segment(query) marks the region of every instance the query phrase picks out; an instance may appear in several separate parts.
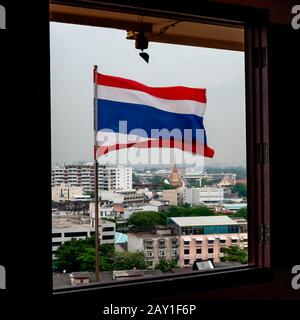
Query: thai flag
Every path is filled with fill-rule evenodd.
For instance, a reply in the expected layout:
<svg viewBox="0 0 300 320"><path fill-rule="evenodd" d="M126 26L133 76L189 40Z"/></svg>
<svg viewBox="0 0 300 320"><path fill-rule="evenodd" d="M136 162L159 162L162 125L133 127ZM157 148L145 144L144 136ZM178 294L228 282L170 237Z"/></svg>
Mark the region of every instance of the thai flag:
<svg viewBox="0 0 300 320"><path fill-rule="evenodd" d="M95 147L96 157L106 154L111 151L132 147L139 148L177 148L194 154L198 154L211 158L214 154L214 150L208 147L205 130L203 123L203 118L206 107L206 90L201 88L193 88L180 86L168 87L150 87L135 81L118 77L96 73L95 77L96 85L97 108L95 116L95 129L97 133L97 142L102 141ZM101 138L101 135L105 135L105 139Z"/></svg>

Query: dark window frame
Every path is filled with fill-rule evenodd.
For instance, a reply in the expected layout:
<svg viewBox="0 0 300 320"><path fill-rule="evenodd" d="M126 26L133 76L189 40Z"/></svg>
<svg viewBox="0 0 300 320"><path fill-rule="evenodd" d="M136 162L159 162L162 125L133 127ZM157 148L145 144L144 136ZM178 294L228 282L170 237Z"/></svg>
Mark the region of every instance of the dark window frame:
<svg viewBox="0 0 300 320"><path fill-rule="evenodd" d="M64 238L71 238L84 237L88 237L88 233L87 231L77 232L73 231L71 232L64 232Z"/></svg>
<svg viewBox="0 0 300 320"><path fill-rule="evenodd" d="M102 290L113 291L121 288L126 289L134 287L146 289L150 285L164 286L169 278L175 284L185 283L197 281L201 282L203 290L222 287L234 284L238 285L269 280L271 276L270 243L270 204L269 139L268 85L267 36L267 30L268 18L267 11L220 4L207 4L197 11L192 8L174 7L162 8L158 5L151 8L147 7L143 4L125 5L115 1L96 3L81 1L81 5L85 7L118 12L182 19L186 21L219 24L244 27L245 41L246 119L247 159L248 219L248 239L249 261L247 267L239 267L228 270L214 270L214 272L196 272L186 275L166 275L162 277L154 277L148 280L130 280L120 284L91 284L85 288L69 288L57 289L52 292L58 294L69 292L77 293L84 291L97 292ZM77 21L72 21L72 17L62 16L60 22L73 23L81 23ZM70 6L79 6L74 1L70 0L63 3ZM55 0L51 3L60 3Z"/></svg>

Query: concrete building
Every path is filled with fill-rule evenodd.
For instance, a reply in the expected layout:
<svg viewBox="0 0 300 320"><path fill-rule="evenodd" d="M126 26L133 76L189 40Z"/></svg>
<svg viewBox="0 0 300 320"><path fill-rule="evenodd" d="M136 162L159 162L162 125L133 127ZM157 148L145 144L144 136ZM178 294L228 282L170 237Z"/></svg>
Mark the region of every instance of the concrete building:
<svg viewBox="0 0 300 320"><path fill-rule="evenodd" d="M183 188L176 188L178 189L163 190L163 200L168 201L170 205L174 206L178 206L183 204Z"/></svg>
<svg viewBox="0 0 300 320"><path fill-rule="evenodd" d="M99 232L100 244L113 244L115 243L115 239L116 225L114 222L107 220L103 219L99 219ZM95 226L95 219L93 218L90 223L91 226L94 230Z"/></svg>
<svg viewBox="0 0 300 320"><path fill-rule="evenodd" d="M52 186L52 200L56 202L61 202L75 200L82 196L83 192L83 187L70 185L71 184L60 183L60 184L56 186Z"/></svg>
<svg viewBox="0 0 300 320"><path fill-rule="evenodd" d="M144 193L132 189L130 190L116 190L114 191L110 190L108 191L104 190L100 191L100 196L102 201L111 201L112 203L119 204L123 204L123 206L136 206L144 204L145 200L144 197Z"/></svg>
<svg viewBox="0 0 300 320"><path fill-rule="evenodd" d="M132 190L132 169L131 167L119 166L115 167L99 166L99 189L102 190Z"/></svg>
<svg viewBox="0 0 300 320"><path fill-rule="evenodd" d="M148 269L154 269L161 259L171 260L178 261L179 253L179 244L180 240L179 236L173 234L172 229L164 226L160 227L157 227L150 231L146 231L138 230L134 231L130 230L128 234L128 251L134 252L139 251L144 252L146 260L148 264Z"/></svg>
<svg viewBox="0 0 300 320"><path fill-rule="evenodd" d="M91 236L95 233L94 225L89 218L85 216L71 215L64 216L52 216L52 254L54 255L57 250L63 243L72 239L84 239ZM99 229L100 241L101 244L107 243L114 244L115 242L115 225L113 222L107 221L100 219Z"/></svg>
<svg viewBox="0 0 300 320"><path fill-rule="evenodd" d="M220 250L222 246L238 246L242 248L247 248L247 242L248 238L246 232L240 233L241 228L239 222L232 219L227 216L203 216L199 217L184 217L168 218L168 225L176 230L175 232L180 236L179 259L179 265L182 267L192 266L194 262L210 259L218 263L223 254ZM244 228L243 231L247 231Z"/></svg>
<svg viewBox="0 0 300 320"><path fill-rule="evenodd" d="M223 202L224 198L224 192L223 188L213 187L201 187L197 188L184 188L183 193L183 203L191 204L193 205L197 205L203 203L214 203Z"/></svg>
<svg viewBox="0 0 300 320"><path fill-rule="evenodd" d="M115 209L112 205L100 205L99 203L98 210L99 214L99 218L107 217L110 218L115 218L120 215L119 211ZM89 206L89 214L91 219L94 219L95 215L95 203L90 203Z"/></svg>
<svg viewBox="0 0 300 320"><path fill-rule="evenodd" d="M51 177L52 181L52 186L57 186L64 183L74 186L82 186L85 192L94 192L94 165L91 161L86 163L82 163L69 165L59 166L57 165L52 167L52 173ZM113 167L103 166L99 166L98 173L98 185L100 190L132 190L132 167L118 166Z"/></svg>
<svg viewBox="0 0 300 320"><path fill-rule="evenodd" d="M154 199L149 201L148 205L154 206L158 208L158 212L166 212L170 209L170 205L168 201L160 199L156 200L155 201Z"/></svg>

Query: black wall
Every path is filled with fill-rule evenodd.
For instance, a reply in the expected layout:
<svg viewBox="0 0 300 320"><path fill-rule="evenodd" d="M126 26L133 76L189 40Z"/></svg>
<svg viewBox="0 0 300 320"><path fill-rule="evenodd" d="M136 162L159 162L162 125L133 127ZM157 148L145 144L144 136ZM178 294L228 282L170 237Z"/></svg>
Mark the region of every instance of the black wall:
<svg viewBox="0 0 300 320"><path fill-rule="evenodd" d="M292 291L290 285L291 277L290 270L294 264L300 264L300 224L297 189L293 189L293 182L298 185L298 136L299 120L297 112L300 106L299 71L299 50L300 30L296 31L289 26L269 25L270 110L271 158L271 202L272 262L275 277L265 284L250 285L220 290L201 291L198 285L188 282L175 286L168 282L160 291L156 288L148 292L120 292L111 296L94 295L90 298L88 294L71 300L66 297L52 297L51 261L50 172L51 168L50 121L49 34L48 1L8 3L0 1L7 9L7 30L0 30L0 69L1 87L0 96L1 124L0 219L0 265L5 265L7 272L7 291L0 291L0 304L5 305L8 298L15 302L15 307L9 307L10 319L16 311L38 315L37 306L45 307L43 313L54 312L53 316L60 314L57 308L63 308L68 318L75 315L98 316L100 302L117 301L121 302L125 297L133 303L140 297L145 297L144 304L155 299L177 299L177 304L184 299L194 299L203 306L204 300L213 300L204 304L215 307L214 300L231 299L299 299L300 291ZM83 313L71 308L82 303L87 307ZM30 298L29 303L23 304L24 298Z"/></svg>

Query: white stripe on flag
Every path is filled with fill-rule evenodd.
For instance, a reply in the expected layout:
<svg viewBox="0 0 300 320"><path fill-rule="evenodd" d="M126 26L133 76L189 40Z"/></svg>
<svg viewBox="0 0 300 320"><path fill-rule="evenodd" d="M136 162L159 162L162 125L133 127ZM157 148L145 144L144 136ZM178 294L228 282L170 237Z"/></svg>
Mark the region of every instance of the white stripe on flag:
<svg viewBox="0 0 300 320"><path fill-rule="evenodd" d="M152 140L158 140L149 138L141 137L137 135L127 134L115 132L109 132L101 130L97 132L97 142L101 142L97 145L106 146L108 146L116 144L127 143L132 143L145 141Z"/></svg>
<svg viewBox="0 0 300 320"><path fill-rule="evenodd" d="M125 89L106 86L98 85L98 99L102 99L125 103L138 104L149 106L161 110L174 113L183 114L193 114L197 116L203 117L206 108L206 104L198 102L191 100L171 100L159 98L156 97L144 92L136 90Z"/></svg>

